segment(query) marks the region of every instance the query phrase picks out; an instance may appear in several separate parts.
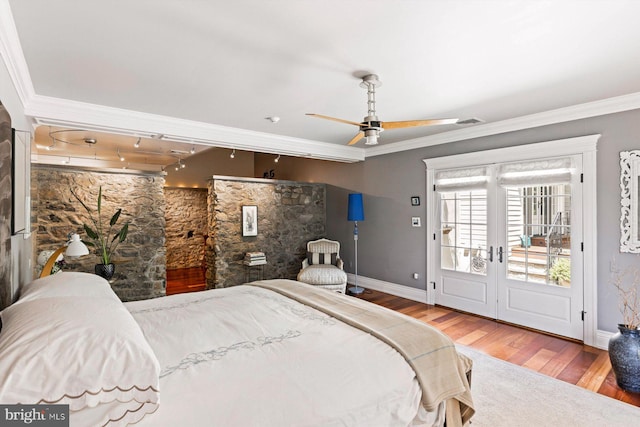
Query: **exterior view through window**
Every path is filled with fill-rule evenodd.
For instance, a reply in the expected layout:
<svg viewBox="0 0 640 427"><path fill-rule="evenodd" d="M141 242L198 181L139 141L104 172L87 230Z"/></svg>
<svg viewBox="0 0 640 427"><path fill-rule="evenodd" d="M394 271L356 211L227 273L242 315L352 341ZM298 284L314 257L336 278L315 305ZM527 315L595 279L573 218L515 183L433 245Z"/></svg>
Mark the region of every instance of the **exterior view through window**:
<svg viewBox="0 0 640 427"><path fill-rule="evenodd" d="M440 192L441 242L442 249L441 266L444 269L476 274L486 275L487 237L487 190L472 190L469 191Z"/></svg>
<svg viewBox="0 0 640 427"><path fill-rule="evenodd" d="M507 188L507 215L508 257L507 274L510 279L559 286L570 287L571 283L571 188L569 184L555 185Z"/></svg>

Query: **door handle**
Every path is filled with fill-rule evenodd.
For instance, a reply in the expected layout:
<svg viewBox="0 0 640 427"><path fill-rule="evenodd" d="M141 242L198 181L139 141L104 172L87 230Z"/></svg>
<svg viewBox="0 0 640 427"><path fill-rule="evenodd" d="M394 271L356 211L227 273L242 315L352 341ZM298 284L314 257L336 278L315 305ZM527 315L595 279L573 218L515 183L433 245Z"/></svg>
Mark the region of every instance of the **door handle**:
<svg viewBox="0 0 640 427"><path fill-rule="evenodd" d="M490 262L493 262L493 246L490 246L488 252L488 258Z"/></svg>
<svg viewBox="0 0 640 427"><path fill-rule="evenodd" d="M498 249L498 260L501 264L503 261L503 249L501 245Z"/></svg>

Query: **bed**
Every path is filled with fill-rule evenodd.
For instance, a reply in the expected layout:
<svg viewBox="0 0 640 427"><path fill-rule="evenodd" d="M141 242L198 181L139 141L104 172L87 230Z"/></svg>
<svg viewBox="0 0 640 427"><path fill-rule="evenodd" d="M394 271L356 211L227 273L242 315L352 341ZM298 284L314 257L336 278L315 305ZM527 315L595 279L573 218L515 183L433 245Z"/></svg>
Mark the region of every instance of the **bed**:
<svg viewBox="0 0 640 427"><path fill-rule="evenodd" d="M36 280L24 288L18 301L0 313L0 404L69 404L71 426L235 426L392 426L399 425L452 426L467 424L474 412L469 383L471 360L457 353L450 339L427 324L367 302L290 280L269 280L253 282L236 287L176 295L149 300L121 303L105 280L93 274L66 272Z"/></svg>

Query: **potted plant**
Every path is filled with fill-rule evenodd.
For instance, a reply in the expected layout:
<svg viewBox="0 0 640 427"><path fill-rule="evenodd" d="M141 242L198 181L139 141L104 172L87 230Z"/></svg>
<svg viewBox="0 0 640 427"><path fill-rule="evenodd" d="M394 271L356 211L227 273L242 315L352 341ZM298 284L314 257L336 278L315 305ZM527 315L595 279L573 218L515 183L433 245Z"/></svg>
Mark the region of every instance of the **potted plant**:
<svg viewBox="0 0 640 427"><path fill-rule="evenodd" d="M635 265L622 270L617 270L614 265L611 282L618 292L620 309L622 316L622 323L618 325L618 332L609 339L609 355L618 386L624 390L639 393L640 389L640 329L640 297L638 290L640 283L640 271Z"/></svg>
<svg viewBox="0 0 640 427"><path fill-rule="evenodd" d="M566 258L558 258L554 263L549 271L549 277L557 283L562 286L569 286L571 282L571 266L570 259Z"/></svg>
<svg viewBox="0 0 640 427"><path fill-rule="evenodd" d="M71 192L89 214L91 225L83 224L84 229L89 239L85 243L94 248L101 262L95 266L95 273L109 280L115 272L115 266L112 262L112 256L119 244L127 238L129 222L125 223L119 231L114 231L123 209L118 209L112 216L109 221L108 226L103 223L102 212L102 188L100 185L97 202L97 214L95 217L93 212L80 198L72 189Z"/></svg>

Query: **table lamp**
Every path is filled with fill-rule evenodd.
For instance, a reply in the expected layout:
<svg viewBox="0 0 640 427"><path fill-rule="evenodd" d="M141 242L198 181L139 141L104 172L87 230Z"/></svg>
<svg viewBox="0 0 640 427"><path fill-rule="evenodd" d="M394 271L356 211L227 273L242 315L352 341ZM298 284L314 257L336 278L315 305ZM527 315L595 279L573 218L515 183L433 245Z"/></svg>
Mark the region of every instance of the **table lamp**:
<svg viewBox="0 0 640 427"><path fill-rule="evenodd" d="M70 258L75 258L89 254L89 251L87 247L81 240L78 234L74 233L69 235L69 240L61 247L54 252L49 258L45 264L39 277L41 278L50 275L54 264L61 253Z"/></svg>

